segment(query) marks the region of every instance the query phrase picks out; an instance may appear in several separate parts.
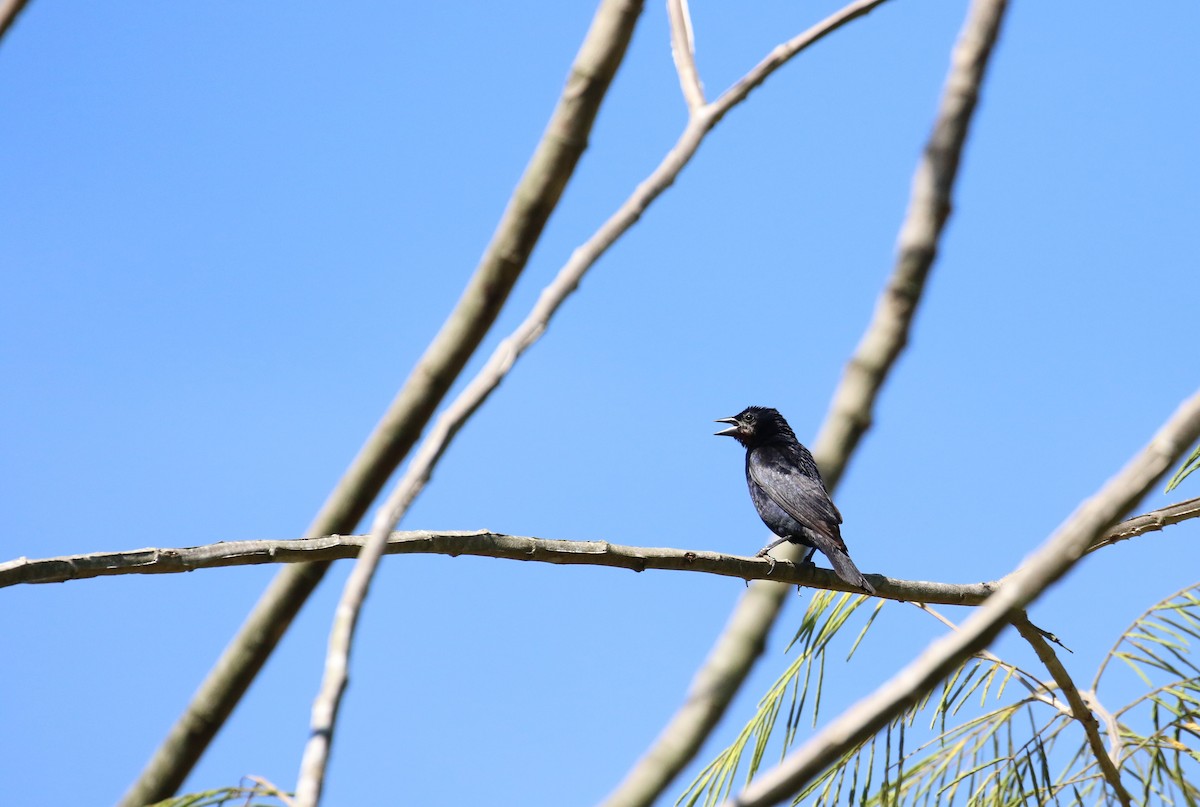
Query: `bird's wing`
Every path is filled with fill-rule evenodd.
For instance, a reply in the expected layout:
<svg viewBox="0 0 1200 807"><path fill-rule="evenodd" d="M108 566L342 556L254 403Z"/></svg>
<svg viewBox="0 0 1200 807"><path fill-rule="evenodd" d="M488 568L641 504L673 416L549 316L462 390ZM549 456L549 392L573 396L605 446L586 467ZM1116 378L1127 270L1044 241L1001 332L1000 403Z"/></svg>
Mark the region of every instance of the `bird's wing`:
<svg viewBox="0 0 1200 807"><path fill-rule="evenodd" d="M844 548L837 526L842 520L840 515L823 486L818 480L804 474L777 448L768 446L755 450L753 459L749 464L752 477L761 489L781 508L800 523L812 529L825 534Z"/></svg>

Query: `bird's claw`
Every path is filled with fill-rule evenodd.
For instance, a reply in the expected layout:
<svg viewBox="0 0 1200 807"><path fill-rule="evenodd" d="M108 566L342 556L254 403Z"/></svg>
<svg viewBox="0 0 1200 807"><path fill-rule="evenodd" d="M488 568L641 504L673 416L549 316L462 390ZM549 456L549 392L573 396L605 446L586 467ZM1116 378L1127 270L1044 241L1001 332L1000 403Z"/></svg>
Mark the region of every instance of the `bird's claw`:
<svg viewBox="0 0 1200 807"><path fill-rule="evenodd" d="M768 560L770 564L770 567L768 571L768 577L772 574L776 566L777 561L774 557L770 555L768 551L764 549L755 555L759 558L764 558Z"/></svg>

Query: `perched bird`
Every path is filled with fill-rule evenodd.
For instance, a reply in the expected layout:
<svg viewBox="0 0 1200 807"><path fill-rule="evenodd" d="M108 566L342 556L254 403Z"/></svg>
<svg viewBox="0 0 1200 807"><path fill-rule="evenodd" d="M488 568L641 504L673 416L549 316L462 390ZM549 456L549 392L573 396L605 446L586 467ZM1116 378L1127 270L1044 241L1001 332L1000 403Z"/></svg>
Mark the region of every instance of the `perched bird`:
<svg viewBox="0 0 1200 807"><path fill-rule="evenodd" d="M714 421L731 425L715 435L734 437L746 450L746 480L753 503L763 522L779 538L761 550L757 556L766 556L771 549L786 541L820 550L831 562L835 572L843 581L873 594L874 590L850 558L840 532L842 516L830 498L811 453L800 443L784 418L776 409L752 406L735 416Z"/></svg>

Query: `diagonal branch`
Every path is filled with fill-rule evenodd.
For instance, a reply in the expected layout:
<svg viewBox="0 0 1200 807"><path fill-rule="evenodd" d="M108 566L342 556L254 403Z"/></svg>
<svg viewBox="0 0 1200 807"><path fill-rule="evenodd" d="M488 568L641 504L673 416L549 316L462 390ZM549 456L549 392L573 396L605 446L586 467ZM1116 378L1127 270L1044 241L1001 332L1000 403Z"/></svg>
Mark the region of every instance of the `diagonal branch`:
<svg viewBox="0 0 1200 807"><path fill-rule="evenodd" d="M788 755L780 765L757 779L740 794L726 803L726 807L767 807L789 798L850 750L865 741L929 692L967 657L989 645L1009 621L1063 575L1085 554L1089 545L1140 500L1169 471L1200 434L1200 390L1183 403L1145 447L1122 470L1076 510L1056 533L1009 577L999 590L965 621L960 630L938 640L872 694L841 714L803 745Z"/></svg>
<svg viewBox="0 0 1200 807"><path fill-rule="evenodd" d="M1080 692L1085 704L1104 724L1109 737L1109 748L1108 755L1115 766L1120 766L1124 745L1120 726L1116 716L1102 705L1095 691L1091 690Z"/></svg>
<svg viewBox="0 0 1200 807"><path fill-rule="evenodd" d="M695 60L694 39L688 0L668 0L667 5L670 26L672 52L682 91L690 113L694 113L705 105L705 99Z"/></svg>
<svg viewBox="0 0 1200 807"><path fill-rule="evenodd" d="M588 136L603 99L623 57L642 7L642 0L603 0L578 54L551 120L512 196L493 237L460 300L308 530L307 537L353 531L393 471L410 450L435 409L490 328L523 269L588 142ZM269 586L147 766L120 803L125 807L138 807L173 795L235 706L329 566L325 564L288 566Z"/></svg>
<svg viewBox="0 0 1200 807"><path fill-rule="evenodd" d="M718 120L734 106L743 101L751 91L759 86L777 69L815 42L852 21L871 12L887 0L856 0L798 35L774 48L770 53L707 107Z"/></svg>
<svg viewBox="0 0 1200 807"><path fill-rule="evenodd" d="M22 12L27 4L27 0L0 0L0 41L9 32L19 14Z"/></svg>
<svg viewBox="0 0 1200 807"><path fill-rule="evenodd" d="M841 379L813 452L832 491L871 422L873 409L883 385L905 345L951 208L954 181L1004 7L1000 2L992 15L971 14L957 45L934 127L913 181L908 210L899 235L895 267L867 329ZM786 590L768 584L752 586L736 607L731 619L696 675L684 703L646 753L604 803L604 807L643 807L653 802L694 755L719 720L764 647L766 636L781 610ZM754 89L760 70L768 70L772 60L785 53L790 43L777 49L711 106ZM840 12L848 20L868 10L854 3Z"/></svg>
<svg viewBox="0 0 1200 807"><path fill-rule="evenodd" d="M1057 684L1069 704L1072 717L1080 723L1083 728L1089 744L1105 778L1123 807L1131 807L1131 797L1121 781L1120 773L1107 751L1099 730L1099 723L1071 678L1068 672L1040 631L1030 622L1025 611L1020 611L1012 618L1012 623L1021 635L1032 647Z"/></svg>

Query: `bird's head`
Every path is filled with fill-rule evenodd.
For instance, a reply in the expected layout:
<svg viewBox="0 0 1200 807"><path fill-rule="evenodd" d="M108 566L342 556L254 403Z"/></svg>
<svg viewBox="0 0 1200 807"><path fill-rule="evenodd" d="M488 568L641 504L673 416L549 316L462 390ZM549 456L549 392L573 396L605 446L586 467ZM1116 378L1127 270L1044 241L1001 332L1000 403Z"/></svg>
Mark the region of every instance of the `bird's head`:
<svg viewBox="0 0 1200 807"><path fill-rule="evenodd" d="M779 439L795 441L795 436L789 425L780 413L773 408L750 406L735 416L719 419L713 422L730 424L728 428L715 433L716 436L729 436L734 438L745 447L752 447L769 443Z"/></svg>

